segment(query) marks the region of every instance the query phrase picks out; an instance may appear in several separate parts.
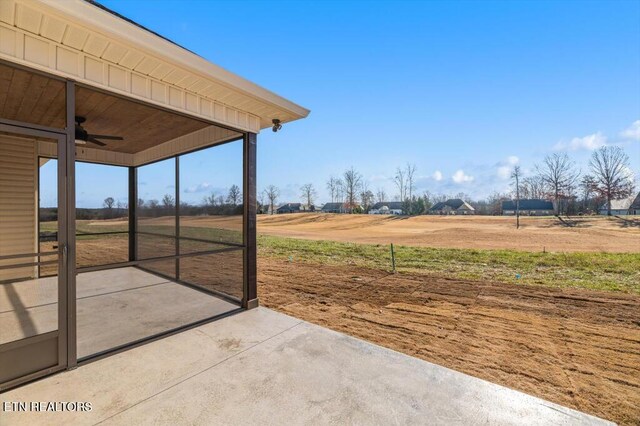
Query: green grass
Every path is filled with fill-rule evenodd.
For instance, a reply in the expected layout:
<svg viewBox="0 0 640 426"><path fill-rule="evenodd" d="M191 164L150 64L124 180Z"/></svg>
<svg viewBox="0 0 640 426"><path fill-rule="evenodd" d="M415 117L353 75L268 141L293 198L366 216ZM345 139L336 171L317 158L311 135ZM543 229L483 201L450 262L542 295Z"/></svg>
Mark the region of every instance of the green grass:
<svg viewBox="0 0 640 426"><path fill-rule="evenodd" d="M396 265L398 273L412 273L461 279L488 280L514 284L583 288L640 294L640 253L549 253L506 250L449 249L401 246L396 246ZM308 263L357 266L381 270L391 270L389 245L358 244L329 241L317 241L269 236L259 236L258 243L260 256ZM181 234L215 241L242 242L240 232L216 228L182 227ZM79 221L77 228L81 232L103 232L126 231L126 226L90 225ZM168 233L169 227L145 225L144 229L151 232ZM122 234L98 236L83 236L78 239L113 238L124 238ZM42 222L41 231L56 230L56 222Z"/></svg>
<svg viewBox="0 0 640 426"><path fill-rule="evenodd" d="M448 249L401 246L396 246L396 268L399 273L412 273L461 279L488 280L514 284L536 285L554 287L570 287L640 294L640 253L550 253L501 250ZM266 236L260 236L258 242L260 256L289 260L293 262L301 262L338 265L350 265L382 270L391 270L390 250L389 246L306 240Z"/></svg>

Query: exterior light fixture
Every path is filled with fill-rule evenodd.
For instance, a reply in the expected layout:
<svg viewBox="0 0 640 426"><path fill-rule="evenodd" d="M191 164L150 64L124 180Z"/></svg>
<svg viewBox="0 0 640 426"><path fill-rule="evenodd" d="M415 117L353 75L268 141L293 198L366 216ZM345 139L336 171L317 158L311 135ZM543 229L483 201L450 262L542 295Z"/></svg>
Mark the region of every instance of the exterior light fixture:
<svg viewBox="0 0 640 426"><path fill-rule="evenodd" d="M280 130L281 130L282 126L281 121L278 119L274 119L272 121L273 125L272 129L274 133Z"/></svg>

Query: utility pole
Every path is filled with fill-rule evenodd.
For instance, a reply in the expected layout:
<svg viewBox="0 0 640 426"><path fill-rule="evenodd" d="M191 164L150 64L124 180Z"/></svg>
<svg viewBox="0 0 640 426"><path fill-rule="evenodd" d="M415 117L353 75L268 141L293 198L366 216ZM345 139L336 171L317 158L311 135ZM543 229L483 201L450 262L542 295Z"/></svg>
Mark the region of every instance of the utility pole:
<svg viewBox="0 0 640 426"><path fill-rule="evenodd" d="M519 229L519 201L520 197L519 192L519 180L521 172L520 166L515 166L513 171L511 175L512 178L515 179L516 192L516 228Z"/></svg>

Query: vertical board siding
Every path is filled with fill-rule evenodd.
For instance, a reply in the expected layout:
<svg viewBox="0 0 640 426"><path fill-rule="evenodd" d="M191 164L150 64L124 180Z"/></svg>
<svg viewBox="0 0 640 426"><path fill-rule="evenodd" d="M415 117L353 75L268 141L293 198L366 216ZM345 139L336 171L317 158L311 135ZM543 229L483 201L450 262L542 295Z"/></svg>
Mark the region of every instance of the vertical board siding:
<svg viewBox="0 0 640 426"><path fill-rule="evenodd" d="M0 256L37 252L37 242L36 228L37 218L36 213L37 205L36 200L37 192L36 145L34 141L0 135ZM31 267L11 269L0 269L0 281L29 278L35 277L36 267ZM0 260L0 265L34 262L35 258L26 257L18 259Z"/></svg>

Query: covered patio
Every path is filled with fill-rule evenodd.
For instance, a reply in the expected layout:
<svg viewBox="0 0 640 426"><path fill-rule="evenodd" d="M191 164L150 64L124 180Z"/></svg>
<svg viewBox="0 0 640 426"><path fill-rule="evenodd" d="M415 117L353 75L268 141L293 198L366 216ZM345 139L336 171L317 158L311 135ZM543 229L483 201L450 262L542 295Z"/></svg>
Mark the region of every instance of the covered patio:
<svg viewBox="0 0 640 426"><path fill-rule="evenodd" d="M0 392L60 370L68 370L110 354L258 306L256 274L256 171L257 135L260 130L306 117L309 111L214 64L93 1L4 0L0 9Z"/></svg>

